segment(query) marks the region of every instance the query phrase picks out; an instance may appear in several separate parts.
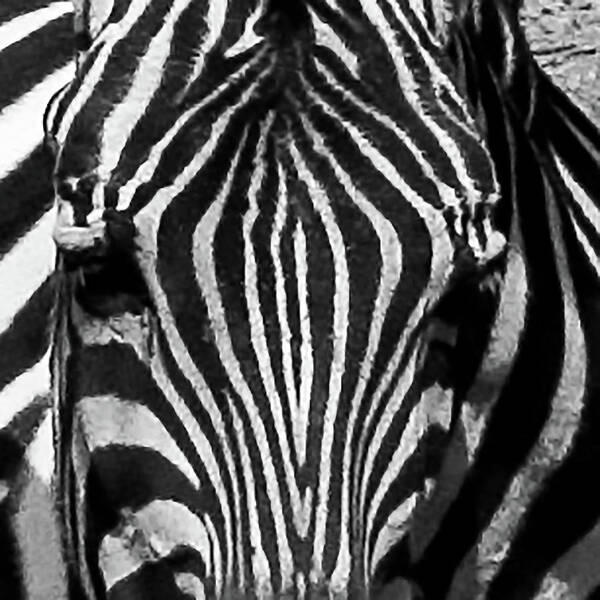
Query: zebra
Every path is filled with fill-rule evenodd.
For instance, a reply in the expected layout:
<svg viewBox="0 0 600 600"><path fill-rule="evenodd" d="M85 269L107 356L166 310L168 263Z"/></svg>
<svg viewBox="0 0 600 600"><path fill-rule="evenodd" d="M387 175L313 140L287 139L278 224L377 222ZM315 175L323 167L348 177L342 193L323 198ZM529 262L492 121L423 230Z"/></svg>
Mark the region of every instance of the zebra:
<svg viewBox="0 0 600 600"><path fill-rule="evenodd" d="M466 398L463 426L467 440L474 431L480 432L474 443L468 442L468 471L454 486L456 493L447 509L413 559L412 572L426 598L596 598L600 590L598 571L598 501L589 476L597 456L598 401L600 382L593 366L598 363L598 321L600 202L598 171L600 136L588 120L545 75L532 58L518 20L519 2L455 2L459 18L447 29L448 45L460 91L471 100L495 165L503 200L496 214L500 230L506 234L510 247L495 327L502 327L503 310L508 318L501 330L511 365L491 397L485 376L485 362L497 359L489 352Z"/></svg>
<svg viewBox="0 0 600 600"><path fill-rule="evenodd" d="M453 336L434 320L442 296L468 278L476 280L503 251L505 240L491 219L498 197L493 164L463 97L458 93L439 47L414 9L401 3L356 2L343 7L334 2L214 2L134 0L120 3L83 3L77 16L87 43L78 60L77 76L48 105L44 126L56 156L57 225L53 236L60 251L60 284L54 356L57 480L72 595L84 597L160 597L361 598L376 593L418 507L427 503L453 420L453 387L427 351L429 340Z"/></svg>
<svg viewBox="0 0 600 600"><path fill-rule="evenodd" d="M77 265L79 272L77 277L81 277L81 271L83 270L86 283L82 285L79 283L75 284L77 302L74 306L69 309L71 313L67 315L67 322L70 318L70 326L75 325L79 335L87 336L88 343L91 339L95 345L100 346L106 345L107 335L113 344L115 340L123 341L124 337L130 336L128 340L130 346L135 348L136 360L145 360L139 357L147 357L156 352L156 347L161 348L161 340L151 339L152 343L149 347L144 343L139 343L140 340L147 342L147 336L140 335L135 339L137 334L141 332L143 334L146 329L151 329L157 325L152 322L152 315L148 319L147 309L144 307L141 314L137 314L133 317L129 316L123 317L121 313L124 307L128 309L124 312L135 313L135 310L131 311L132 303L135 305L140 296L138 288L133 295L128 287L123 295L123 289L117 290L120 295L117 296L118 300L116 311L120 314L117 318L111 313L115 311L114 301L115 295L111 295L107 311L107 305L104 298L97 298L96 289L105 290L106 280L102 280L103 273L100 273L99 282L102 284L94 289L94 278L98 274L93 270L98 268L97 263L90 267L90 264L97 260L95 258L91 261L86 257L85 266ZM517 104L517 110L513 107L514 98L520 99L519 94L526 90L534 89L538 84L541 88L537 96L543 100L538 102L537 98L529 104L526 104L527 108L531 108L543 115L539 120L545 122L544 119L548 117L544 111L549 110L544 102L547 102L551 109L555 110L560 118L556 121L567 125L578 134L575 139L569 139L565 140L564 137L559 140L560 144L553 148L554 152L554 160L558 166L550 170L550 172L558 173L562 178L551 182L554 187L554 193L566 185L572 196L571 203L573 205L570 211L571 219L566 222L577 223L576 216L580 214L572 212L580 209L588 212L583 213L589 217L589 207L590 203L589 196L593 196L593 186L584 176L585 186L581 188L582 173L574 168L578 165L573 164L574 157L569 156L563 148L579 148L580 152L585 151L587 156L594 159L594 154L589 149L594 147L596 139L593 132L579 114L574 111L573 107L562 98L538 72L535 77L524 82L518 81L518 78L514 79L519 85L514 89L510 88L508 93L511 97L508 101L504 91L502 91L499 103L510 105L511 115L507 121L517 132L520 132L520 122L527 120L522 118L525 113L522 110L522 105ZM473 491L470 499L468 495L459 496L451 510L447 513L445 521L442 521L440 529L436 530L439 523L435 523L436 528L431 526L431 502L424 503L423 508L425 509L423 515L419 515L418 523L419 535L427 541L428 538L434 541L428 546L421 541L421 544L426 550L412 549L413 555L417 555L422 554L422 557L417 560L416 565L411 566L412 573L410 573L426 593L426 597L443 597L446 591L443 586L448 584L442 581L436 589L437 582L431 580L438 578L438 574L443 575L440 579L448 579L448 573L455 574L457 565L449 561L450 564L443 563L449 556L454 560L462 558L466 553L460 554L446 553L440 560L440 548L450 547L448 541L453 533L460 539L461 531L457 534L456 529L457 525L463 522L456 517L461 515L461 510L464 516L465 507L472 506ZM506 333L507 324L507 320L506 316L509 310L516 310L534 312L534 308L540 309L524 302L525 291L521 289L521 285L518 278L515 278L514 274L523 273L525 266L531 271L544 261L533 261L526 251L522 254L531 262L527 264L524 263L521 255L516 251L524 246L515 235L510 235L515 247L510 250L506 277L503 284L500 306L494 326L495 331L501 333L504 337L499 344L492 344L486 355L487 363L483 365L487 367L492 363L498 362L498 356L493 355L499 351L504 351L511 357L516 354L515 360L521 360L521 355L515 352L515 348L510 346L510 342L515 346L518 344L521 349L526 338L527 329L526 325L528 320L523 317L521 322L523 329L523 333L515 329L511 335ZM489 439L494 440L494 433L491 429L493 422L491 418L492 414L490 408L491 403L481 404L480 402L479 408L484 407L485 409L479 414L475 413L469 414L469 409L478 408L477 403L472 400L478 396L486 398L489 391L489 382L480 380L468 390L467 401L462 405L460 419L463 425L462 431L454 419L452 429L452 439L449 445L445 450L445 469L442 469L442 474L446 471L452 471L452 467L456 465L456 449L460 447L464 442L461 436L468 435L468 440L471 444L470 453L471 460L475 455L476 442L478 442L477 435L482 429L478 423L477 418L487 426L487 419L490 418L490 432L485 432L481 439L484 442ZM478 21L475 18L472 24L469 19L473 19L473 14L467 12L463 19L457 23L457 38L460 42L454 41L455 46L450 49L455 53L454 60L462 67L465 80L467 79L467 70L473 69L473 64L468 61L474 61L475 63L483 57L484 67L482 71L484 74L487 67L486 59L489 60L493 67L497 70L499 64L503 64L494 59L498 57L489 57L480 47L479 39L484 36L481 25L473 26ZM539 139L545 139L547 132L527 128L525 136L521 131L521 137L517 146L510 146L508 150L501 144L493 143L494 137L488 130L493 122L493 120L486 120L482 115L479 115L483 125L482 130L486 132L486 140L499 173L499 181L502 191L511 190L511 175L501 171L498 166L502 164L502 157L508 155L513 157L515 152L514 148L528 148L529 140L532 135L535 140L537 132L537 139L536 143L539 143ZM492 114L494 109L494 93L490 94L489 81L481 74L475 70L476 80L475 85L472 80L468 82L470 86L465 85L464 93L469 93L470 98L476 106L480 103ZM114 536L113 540L117 539L115 548L119 548L118 543L119 539L124 540L130 536L131 540L135 542L135 538L132 533L124 530L133 523L137 523L140 528L145 521L147 526L152 517L162 513L163 518L168 512L161 513L158 511L154 513L149 512L137 515L128 513L128 517L125 521L127 526L117 532L119 535ZM188 591L198 588L198 580L203 578L203 574L199 577L192 575L183 568L183 574L178 573L177 584L180 587L187 587ZM119 233L123 228L119 229L123 224L118 222L118 215L111 214L110 210L106 216L110 215L113 220L112 230L110 235L111 239L111 243L118 242L122 237ZM574 597L585 597L585 593L581 593L581 585L585 585L589 585L593 583L593 573L584 573L582 579L585 581L581 584L581 580L575 588L575 593L580 594ZM154 548L154 551L159 551L156 556L140 555L140 565L146 560L151 564L159 564L158 558L168 551ZM58 237L59 244L67 242L67 251L65 254L65 261L69 260L69 251L77 256L77 252L73 253L72 248L68 247L68 243L74 239L73 230L67 232L71 237L66 236ZM481 590L477 591L476 587L472 587L470 592L466 595L459 590L453 590L449 593L454 593L456 597L478 597L477 593L484 594ZM163 447L164 455L167 459L175 457L174 463L181 467L185 464L181 460L177 460L176 451L173 455L173 448ZM490 548L485 546L485 540L477 546L475 553L480 557L486 558L486 552L489 558L490 553ZM505 18L508 13L500 11L500 15L512 26L508 29L520 42L518 35L518 30L515 25L515 21ZM506 232L507 238L514 227L507 222L516 220L510 212L508 216L505 215L505 223L502 229ZM84 311L90 311L93 317L87 321L81 321L81 312L76 304L81 302L85 307ZM554 449L550 449L555 451L555 455L549 454L552 459L558 464L567 455L562 453L564 450ZM569 549L575 539L569 540L558 540L559 549L561 552ZM509 383L514 379L519 385L524 381L513 374L517 371L515 366L510 374L502 373L502 377L508 376ZM97 573L91 573L87 591L89 591L97 586ZM467 61L464 56L460 57L459 51L472 50L473 46L480 52L474 52ZM502 401L505 395L508 399L510 396L509 386L507 385L500 395L497 405L502 406ZM448 501L448 485L440 489L439 495L442 501ZM469 478L472 473L477 473L477 469L481 466L474 460L474 468L471 467L471 473L467 475L467 482L473 486L472 481L473 477ZM523 209L517 202L519 195L510 195L516 213ZM434 513L439 514L444 514L444 510L440 510L439 497L434 497ZM516 499L518 504L526 506L528 501L534 496L523 495L522 497ZM512 587L504 588L504 596L495 596L498 597L516 597ZM531 466L528 472L524 470L518 474L523 482L528 480L525 478L531 478ZM82 472L82 467L80 463L75 469L75 473L65 473L65 478L68 482L68 478ZM587 274L579 274L579 280L583 283L595 280ZM494 32L498 32L498 23L490 22L485 21L486 25ZM547 170L547 164L536 156L536 160L531 160L526 164L538 164L538 160ZM567 555L567 561L563 571L569 572L569 564L574 560L572 556ZM164 423L173 422L173 415L160 414L159 416L165 418ZM579 421L573 423L571 428L566 431L565 436L570 436L574 428L578 427ZM540 437L540 432L533 433L529 436L533 444ZM549 569L550 565L538 565L538 571L533 574L538 575L544 569ZM480 529L485 528L488 524L482 517L482 521L475 525ZM127 273L127 280L135 279L139 284L139 278L137 278L137 274ZM393 556L396 565L402 564L402 557L397 554ZM180 557L170 556L162 563L171 561L171 567L173 568L173 560L177 561ZM173 379L173 385L184 385L182 376L177 379ZM511 527L507 527L506 530L510 536L517 531L512 523ZM588 323L582 323L587 326L583 331L593 333L593 329ZM555 585L556 581L551 577L543 585ZM109 320L110 324L109 329L113 330L106 332L106 326L100 322ZM142 389L142 385L141 380L135 382L134 389ZM522 53L522 57L529 58L523 47L519 47L519 52ZM503 40L502 48L510 48L509 40ZM582 552L581 548L574 547L575 557ZM75 349L68 350L67 354L72 351L74 357L78 351L82 352L81 347L79 350ZM183 476L190 475L191 472L182 467ZM452 548L460 547L455 538L452 542ZM298 596L302 593L302 587L296 583ZM68 285L72 285L72 275L67 275ZM468 541L468 535L464 535L464 540L463 545L469 543L474 544ZM520 185L524 185L521 179L514 177L515 181ZM568 535L577 536L577 532L574 528ZM118 585L112 589L112 594L118 593ZM591 171L595 163L594 160L588 164ZM514 84L512 76L506 80L512 85ZM500 566L504 561L504 556L497 562ZM75 248L80 241L80 238L75 238ZM478 585L485 586L489 582L478 582ZM515 289L517 294L516 302L511 295L515 293ZM176 510L169 514L181 516ZM561 279L564 279L565 268L561 273ZM550 463L547 470L551 471L551 467L556 466ZM535 512L533 512L534 518L529 520L533 523L535 522ZM466 128L472 135L471 125ZM556 343L551 349L555 351L558 346ZM578 144L576 140L583 140L586 142ZM181 445L182 438L175 437ZM561 155L556 154L562 150L566 153ZM570 348L571 355L577 349ZM468 338L466 346L473 341ZM507 362L505 359L500 361L501 365ZM551 588L545 593L554 593ZM563 291L563 298L567 297L567 293ZM412 506L408 505L408 510L413 511ZM197 592L191 591L190 595L194 596ZM169 385L168 381L163 380L163 384ZM185 409L183 405L178 405L181 410ZM494 79L494 86L490 89L499 84ZM588 196L588 201L584 200L586 193ZM478 23L483 23L484 20L480 18ZM70 340L77 339L72 337L66 336ZM233 403L234 399L228 399L228 402ZM52 113L52 106L49 111L50 117ZM144 299L142 305L148 301L148 299ZM171 510L174 508L170 505L167 509ZM513 580L514 589L518 589ZM67 362L74 359L67 357ZM397 550L403 549L403 547L398 546ZM518 76L523 74L522 68ZM521 235L525 237L525 229ZM509 348L504 348L507 344L507 338ZM422 402L430 402L427 398ZM592 516L590 509L588 518ZM69 272L68 264L65 271ZM434 401L439 400L439 397L435 397ZM473 70L468 75L473 76ZM527 150L524 150L525 156L527 156ZM344 49L337 47L337 51ZM552 252L548 256L555 256ZM77 556L77 549L73 552ZM124 227L127 231L127 222ZM557 245L560 249L560 240ZM119 258L128 258L121 255ZM555 412L561 411L559 407ZM425 38L420 38L422 43ZM586 247L582 242L581 247ZM518 159L522 159L521 153ZM440 393L439 388L435 392ZM121 442L127 442L123 438ZM77 460L81 460L80 454ZM173 531L178 532L177 527ZM481 564L477 568L482 569ZM571 572L577 571L571 568ZM578 236L577 240L583 239ZM113 269L112 273L118 272ZM487 7L489 10L490 6L488 3ZM135 277L128 277L131 275L135 275ZM216 561L211 557L213 563ZM581 225L578 230L581 232ZM98 248L91 248L95 251ZM75 509L80 510L81 506ZM79 553L78 559L82 556ZM85 556L82 562L85 563ZM504 24L504 20L499 23ZM527 60L524 65L528 65ZM534 118L530 120L534 123ZM246 274L242 274L242 279ZM514 339L519 335L519 339ZM461 346L461 351L465 349ZM156 439L161 439L160 435ZM458 486L454 486L458 491ZM435 505L435 500L439 502ZM251 531L249 535L254 535ZM468 570L463 567L463 571ZM409 574L406 570L404 574ZM506 593L506 589L511 590ZM520 597L525 597L522 593ZM502 85L504 82L501 77ZM541 104L542 109L538 108ZM531 233L528 238L531 239ZM559 250L554 252L558 254ZM570 276L574 278L575 274ZM90 285L90 279L93 283ZM90 288L93 288L90 294ZM266 556L267 559L272 557ZM495 14L493 10L491 14ZM348 58L347 54L344 58ZM489 101L489 105L485 104ZM98 413L90 413L93 415ZM163 435L162 439L166 439ZM492 530L492 526L488 529ZM124 593L128 593L126 589ZM400 539L400 534L397 539ZM556 595L548 597L555 597L559 590ZM140 285L139 288L144 287Z"/></svg>

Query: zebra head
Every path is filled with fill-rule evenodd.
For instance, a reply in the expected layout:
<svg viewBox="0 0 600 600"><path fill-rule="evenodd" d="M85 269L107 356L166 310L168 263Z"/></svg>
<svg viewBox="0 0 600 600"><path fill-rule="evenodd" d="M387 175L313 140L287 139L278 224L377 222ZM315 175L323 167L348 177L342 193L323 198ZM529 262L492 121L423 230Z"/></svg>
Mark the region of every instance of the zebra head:
<svg viewBox="0 0 600 600"><path fill-rule="evenodd" d="M67 516L78 578L83 588L116 590L138 585L164 559L173 571L171 584L220 596L230 590L267 597L332 593L339 598L365 594L405 541L415 508L428 493L430 449L442 447L451 423L452 391L436 384L427 388L422 377L423 331L438 301L460 273L483 264L502 249L503 237L492 229L490 214L497 196L492 164L464 101L456 89L417 2L309 0L86 0L76 17L82 44L76 77L48 106L45 127L56 148L55 187L59 209L55 238L67 262L82 274L70 317L72 341L63 401L64 464L75 473L69 493L78 508Z"/></svg>

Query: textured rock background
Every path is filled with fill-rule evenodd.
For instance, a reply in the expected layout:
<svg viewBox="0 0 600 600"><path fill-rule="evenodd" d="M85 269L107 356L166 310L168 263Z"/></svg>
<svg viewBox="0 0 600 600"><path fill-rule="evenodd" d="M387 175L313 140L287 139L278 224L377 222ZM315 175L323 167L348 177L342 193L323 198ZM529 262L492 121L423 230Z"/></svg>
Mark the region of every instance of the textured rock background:
<svg viewBox="0 0 600 600"><path fill-rule="evenodd" d="M539 62L558 84L600 128L600 0L524 0L521 16L532 48Z"/></svg>

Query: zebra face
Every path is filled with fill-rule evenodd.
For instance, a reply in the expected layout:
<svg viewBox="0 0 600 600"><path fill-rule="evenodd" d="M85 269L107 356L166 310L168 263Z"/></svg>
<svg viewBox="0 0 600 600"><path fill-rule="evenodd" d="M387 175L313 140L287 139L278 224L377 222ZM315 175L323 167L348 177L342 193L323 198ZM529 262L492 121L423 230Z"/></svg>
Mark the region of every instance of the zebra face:
<svg viewBox="0 0 600 600"><path fill-rule="evenodd" d="M88 497L90 515L100 510L85 481L90 470L113 519L99 518L95 533L103 585L112 590L148 575L143 565L186 555L172 584L222 595L228 590L249 591L261 597L328 592L343 598L368 591L388 562L401 553L416 509L428 496L428 470L450 427L452 390L425 386L421 374L422 333L433 309L449 285L459 260L475 267L500 251L503 239L492 232L489 215L496 193L492 166L469 113L447 73L444 60L419 14L401 2L354 1L343 9L334 1L140 0L101 2L89 1L80 19L92 41L80 57L76 79L49 106L46 125L56 143L57 244L82 269L84 277L70 316L75 343L66 393L75 426L66 460L74 463L81 497ZM85 538L93 516L70 524ZM94 272L82 257L94 256ZM138 303L114 299L136 296Z"/></svg>

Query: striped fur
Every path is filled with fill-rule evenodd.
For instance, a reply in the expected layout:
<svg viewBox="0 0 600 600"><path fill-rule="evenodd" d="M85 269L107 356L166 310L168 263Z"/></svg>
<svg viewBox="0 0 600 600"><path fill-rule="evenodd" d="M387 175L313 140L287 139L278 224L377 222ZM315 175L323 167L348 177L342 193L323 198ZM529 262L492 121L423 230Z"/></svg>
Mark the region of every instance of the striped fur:
<svg viewBox="0 0 600 600"><path fill-rule="evenodd" d="M464 477L453 483L455 493L446 512L420 547L413 573L426 598L568 598L596 598L600 590L597 526L600 508L592 475L597 454L599 381L598 374L599 261L600 241L599 133L535 65L518 24L516 7L507 2L483 1L463 4L463 17L452 27L450 49L462 90L477 109L479 121L496 167L502 194L497 221L509 240L509 258L495 330L479 376L467 394L456 436L464 436L467 451ZM490 396L487 375L495 369L499 356L505 364L507 355L512 365L497 390ZM496 338L500 352L491 352Z"/></svg>
<svg viewBox="0 0 600 600"><path fill-rule="evenodd" d="M52 431L49 350L51 331L50 316L55 293L53 276L55 249L51 236L55 221L51 158L43 150L43 114L50 97L73 77L71 2L28 0L4 0L0 6L0 159L0 356L0 596L11 600L30 599L64 599L66 593L60 543L51 496L51 479L54 468Z"/></svg>
<svg viewBox="0 0 600 600"><path fill-rule="evenodd" d="M597 228L597 132L534 65L517 28L513 10L499 2L464 4L449 47L460 89L478 109L478 119L497 171L502 196L497 221L510 243L498 312L481 368L473 348L486 344L488 314L479 292L469 305L460 291L440 305L439 315L455 323L457 310L461 326L451 370L455 398L444 396L440 405L455 407L440 472L435 452L415 455L423 463L402 482L418 489L423 475L437 477L437 490L428 481L416 507L406 502L394 517L411 517L389 539L402 540L382 561L376 576L384 582L398 574L419 584L426 598L592 598L598 583L595 557L596 492L587 475L595 458L593 400L597 384L593 370ZM210 520L216 497L200 498L196 489L219 488L215 481L229 471L238 475L222 483L226 500L238 493L242 511L268 505L265 476L251 499L247 497L259 472L249 470L260 449L247 444L253 430L239 398L224 393L230 417L221 424L230 439L243 440L207 461L211 438L198 429L197 389L208 398L212 388L186 376L195 365L184 359L183 367L167 330L157 323L155 298L133 263L118 271L118 287L109 289L102 273L76 258L68 266L60 327L70 327L70 344L55 349L56 368L72 374L72 388L60 377L64 400L87 396L74 414L79 426L72 437L65 411L60 419L63 457L75 457L74 465L64 461L60 476L78 528L84 522L87 550L73 542L70 558L82 565L68 597L93 597L92 588L102 589L103 569L125 578L111 588L111 597L132 597L141 585L145 597L202 597L200 583L212 567L205 593L218 586L217 565L227 565L227 557L218 555L224 523ZM242 354L243 377L258 373L267 386L271 368L276 392L296 389L296 401L286 408L302 415L302 381L319 370L302 340L315 341L314 327L302 327L311 272L309 231L291 227L279 201L264 218L260 184L284 178L258 172L260 141L269 122L250 131L237 159L250 165L246 180L232 183L232 190L248 193L236 226L238 254L226 257L229 265L241 264L230 278L243 288L238 300L245 304L249 344ZM48 284L26 304L27 290L6 306L22 309L18 319L7 313L6 322L11 324L0 339L8 348L0 408L3 416L2 465L1 543L22 552L0 566L0 583L12 598L66 598L58 562L38 571L39 547L24 524L41 515L39 505L27 512L46 492L48 467L38 463L48 448L47 425L37 428L47 413L46 327L53 291ZM15 148L0 183L3 202L26 196L34 213L3 211L1 224L9 233L0 268L13 255L15 268L28 268L19 244L43 229L32 227L49 202L49 179L34 188L27 169L43 172L39 150L23 161L31 149L23 138L23 149ZM233 584L256 582L255 572L277 572L283 561L271 525L255 527L247 516L237 526L243 540ZM289 241L271 266L271 290L259 288L261 253L248 251L261 227L271 232L264 253L273 258L287 235ZM277 306L298 302L296 317L275 310L266 325L251 319L253 309L269 293ZM20 105L14 100L58 65L38 64L7 96L7 110ZM107 235L119 258L127 257L129 222L115 217ZM292 460L310 462L305 429L287 425ZM247 355L261 356L260 339L278 341L277 355L247 367ZM98 3L91 19L80 11L79 26L100 28L108 3ZM417 19L439 32L427 3L411 2ZM87 485L94 517L86 522L78 492ZM422 411L441 398L438 384L421 399ZM309 577L294 580L294 594L310 596ZM282 168L292 169L309 151L302 145ZM392 582L382 597L401 597L406 585ZM22 3L4 3L4 20L23 10ZM135 198L136 187L114 182L125 199ZM217 345L215 334L204 326L201 346ZM341 45L334 50L350 68L357 64ZM21 121L5 109L0 115L0 126ZM3 49L0 59L12 48L27 57L27 43ZM285 257L293 267L295 286L288 284ZM52 24L34 30L50 42ZM285 481L285 465L275 462L276 478ZM207 428L213 414L201 412L200 425ZM268 551L262 555L252 551L258 538ZM183 294L177 305L183 313L190 297ZM153 195L151 189L139 195L141 206ZM272 332L269 323L286 323L288 327ZM439 442L416 431L434 449ZM33 468L20 475L23 457ZM86 286L71 274L74 270L85 275ZM2 74L16 64L8 55ZM93 548L104 543L104 551L98 560ZM274 198L282 198L279 185L272 184ZM93 477L81 479L91 461ZM157 522L162 537L151 538ZM288 529L302 530L298 519ZM438 355L430 349L427 365ZM47 519L36 529L44 535ZM115 433L116 418L125 425ZM35 276L21 279L35 286ZM316 217L315 203L305 201ZM272 575L271 588L282 582ZM54 568L53 584L45 579Z"/></svg>
<svg viewBox="0 0 600 600"><path fill-rule="evenodd" d="M49 106L46 123L57 150L58 227L54 236L63 252L64 291L56 371L62 379L59 400L59 481L74 591L88 598L104 588L110 597L182 597L186 590L224 597L363 597L383 580L388 558L410 528L414 508L427 502L452 421L454 389L427 356L426 332L441 296L500 252L505 238L493 231L489 214L498 197L492 164L465 103L451 81L446 62L421 18L402 3L359 1L340 8L335 2L211 2L134 0L114 3L81 59L76 80Z"/></svg>

